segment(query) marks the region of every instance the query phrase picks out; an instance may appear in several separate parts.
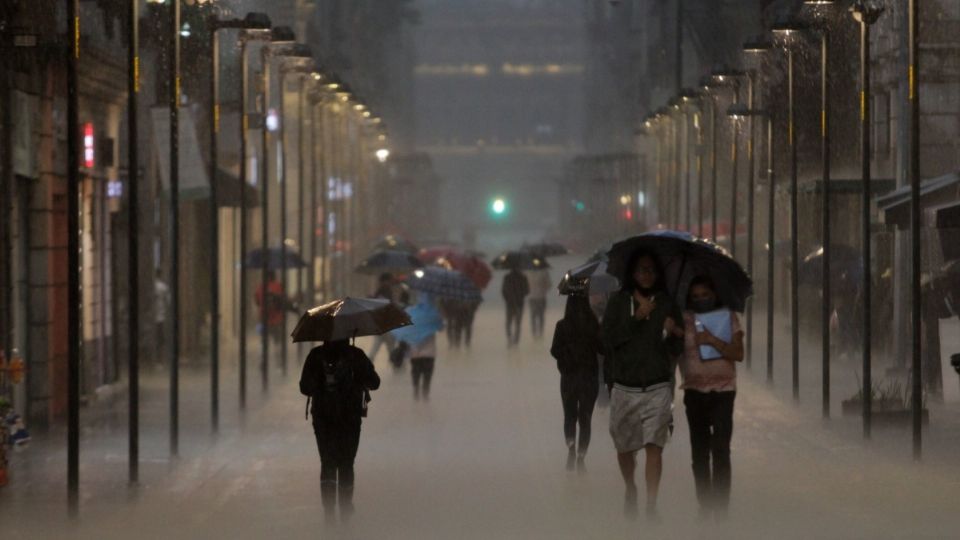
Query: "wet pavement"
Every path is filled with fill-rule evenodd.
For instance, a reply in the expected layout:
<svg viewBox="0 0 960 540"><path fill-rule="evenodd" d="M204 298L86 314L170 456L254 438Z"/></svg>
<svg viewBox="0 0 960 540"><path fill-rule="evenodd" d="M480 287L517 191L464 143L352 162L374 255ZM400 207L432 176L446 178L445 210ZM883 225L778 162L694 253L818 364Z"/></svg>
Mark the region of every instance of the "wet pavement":
<svg viewBox="0 0 960 540"><path fill-rule="evenodd" d="M946 457L916 464L909 459L909 429L880 432L871 445L861 442L856 421L836 419L826 425L804 404L795 408L782 393L790 390L785 377L772 389L742 371L735 411L732 508L728 522L698 522L685 420L679 393L676 402L676 431L665 452L660 523L623 518L623 489L607 427L608 409L598 408L594 415L594 436L584 473L567 472L559 393L559 376L547 351L553 324L560 314L561 300L552 298L544 342L531 340L526 319L520 348L508 351L503 333L502 310L495 281L480 312L472 350L451 352L442 339L430 401L414 402L409 367L395 373L382 353L375 363L385 383L373 396L369 418L365 420L357 462L356 513L350 523L325 523L319 499L319 462L309 422L304 420L305 399L298 394L296 361L285 380L275 369L268 397L261 396L258 370L250 369L250 401L245 415L236 413L236 372L225 368L220 434L210 434L206 372L185 370L180 457L168 458L164 372L145 375L141 486L126 486L125 402L121 394L114 405L100 404L85 410L80 518L72 525L65 517L64 457L61 432L40 436L13 457L13 483L0 491L0 529L4 538L34 538L64 534L81 538L669 538L954 538L960 522L955 503L960 494L960 469ZM951 438L931 441L933 456L951 455ZM956 417L957 404L943 407L946 420Z"/></svg>

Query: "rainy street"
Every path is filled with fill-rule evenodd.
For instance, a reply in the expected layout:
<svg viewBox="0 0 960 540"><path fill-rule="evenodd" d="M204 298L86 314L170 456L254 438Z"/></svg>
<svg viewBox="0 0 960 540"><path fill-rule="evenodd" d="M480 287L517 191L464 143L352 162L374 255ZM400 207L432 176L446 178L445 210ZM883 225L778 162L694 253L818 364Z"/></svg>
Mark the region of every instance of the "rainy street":
<svg viewBox="0 0 960 540"><path fill-rule="evenodd" d="M0 5L0 539L593 539L960 539L960 0L1 0Z"/></svg>
<svg viewBox="0 0 960 540"><path fill-rule="evenodd" d="M607 426L608 408L598 408L594 416L594 435L584 473L566 471L557 373L545 343L531 340L525 320L521 347L507 351L502 328L502 303L492 299L482 306L471 351L451 351L441 345L430 402L413 401L408 367L395 373L382 352L376 364L385 384L374 393L357 460L356 514L349 524L325 525L318 498L319 463L310 426L303 418L304 400L295 389L295 370L284 380L276 368L269 396L251 407L245 419L223 419L220 436L210 437L201 383L185 388L185 439L195 440L173 464L167 458L163 415L159 412L144 425L145 449L141 491L132 493L126 486L122 411L85 433L82 472L93 479L82 489L83 518L74 526L79 538L129 538L133 531L156 531L159 537L408 538L694 538L710 529L722 538L947 538L959 523L953 510L960 487L960 472L952 458L922 468L903 458L909 446L885 452L902 434L881 431L873 448L836 427L830 430L781 399L752 374L739 378L733 449L733 499L729 521L720 525L697 522L686 421L678 398L675 433L665 452L660 524L626 520L622 511L623 491ZM55 516L64 503L57 481L45 485L28 486L21 496L10 490L0 498L0 520L18 534L51 536L69 525ZM14 456L14 466L38 467L44 464L36 455ZM562 313L554 299L546 320L549 328ZM48 443L39 440L30 452L44 454ZM953 445L939 449L949 455Z"/></svg>

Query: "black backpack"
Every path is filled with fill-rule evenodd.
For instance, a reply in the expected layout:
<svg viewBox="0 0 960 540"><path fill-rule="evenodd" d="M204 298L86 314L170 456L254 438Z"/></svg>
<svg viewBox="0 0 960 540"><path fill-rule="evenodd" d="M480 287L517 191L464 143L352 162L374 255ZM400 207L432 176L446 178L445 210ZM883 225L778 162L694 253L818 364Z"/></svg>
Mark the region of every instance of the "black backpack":
<svg viewBox="0 0 960 540"><path fill-rule="evenodd" d="M332 361L325 359L322 363L322 369L317 393L312 397L314 404L314 416L319 415L324 418L343 418L352 416L358 413L362 418L367 416L367 404L371 399L369 393L366 389L360 390L355 383L352 363L348 360ZM308 398L308 411L310 403L310 398Z"/></svg>

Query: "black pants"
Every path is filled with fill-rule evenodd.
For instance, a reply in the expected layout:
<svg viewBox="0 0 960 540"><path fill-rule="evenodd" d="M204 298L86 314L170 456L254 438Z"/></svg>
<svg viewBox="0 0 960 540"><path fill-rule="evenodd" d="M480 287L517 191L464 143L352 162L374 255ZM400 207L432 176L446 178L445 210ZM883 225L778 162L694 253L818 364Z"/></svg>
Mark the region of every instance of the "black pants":
<svg viewBox="0 0 960 540"><path fill-rule="evenodd" d="M564 415L564 432L567 443L571 445L577 438L577 426L579 425L578 453L581 455L585 454L590 442L591 434L591 421L592 415L599 391L599 380L595 375L585 374L562 374L560 384L561 396Z"/></svg>
<svg viewBox="0 0 960 540"><path fill-rule="evenodd" d="M472 333L475 315L478 305L474 304L464 309L462 326L463 336L463 342L466 347L470 347L472 337Z"/></svg>
<svg viewBox="0 0 960 540"><path fill-rule="evenodd" d="M523 313L523 304L508 304L506 308L506 332L508 341L508 345L513 346L518 344L520 339L521 325Z"/></svg>
<svg viewBox="0 0 960 540"><path fill-rule="evenodd" d="M354 462L358 449L361 424L361 417L333 421L327 420L314 421L313 425L321 462L321 497L324 508L329 511L336 507L338 494L341 510L352 511L352 499L354 483Z"/></svg>
<svg viewBox="0 0 960 540"><path fill-rule="evenodd" d="M733 429L733 410L736 391L704 393L686 389L684 396L684 403L689 426L692 452L692 464L698 501L703 508L725 511L729 504L731 481L730 443Z"/></svg>
<svg viewBox="0 0 960 540"><path fill-rule="evenodd" d="M530 309L531 333L536 338L542 337L544 329L544 322L546 307L546 298L541 299L529 299Z"/></svg>
<svg viewBox="0 0 960 540"><path fill-rule="evenodd" d="M415 399L421 397L428 398L429 396L430 386L436 358L430 357L411 358L411 370L413 382Z"/></svg>

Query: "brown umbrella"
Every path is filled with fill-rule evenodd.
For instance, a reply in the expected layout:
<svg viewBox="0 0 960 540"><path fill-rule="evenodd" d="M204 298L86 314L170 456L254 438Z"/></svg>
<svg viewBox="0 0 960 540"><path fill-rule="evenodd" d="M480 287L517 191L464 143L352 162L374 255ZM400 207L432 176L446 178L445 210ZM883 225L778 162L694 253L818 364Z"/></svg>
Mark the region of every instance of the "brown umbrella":
<svg viewBox="0 0 960 540"><path fill-rule="evenodd" d="M328 341L383 334L399 327L411 325L412 323L408 315L399 307L384 299L359 299L347 297L308 310L301 318L291 335L293 342L320 341Z"/></svg>

